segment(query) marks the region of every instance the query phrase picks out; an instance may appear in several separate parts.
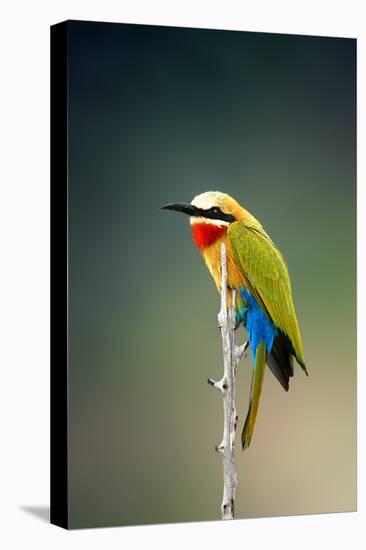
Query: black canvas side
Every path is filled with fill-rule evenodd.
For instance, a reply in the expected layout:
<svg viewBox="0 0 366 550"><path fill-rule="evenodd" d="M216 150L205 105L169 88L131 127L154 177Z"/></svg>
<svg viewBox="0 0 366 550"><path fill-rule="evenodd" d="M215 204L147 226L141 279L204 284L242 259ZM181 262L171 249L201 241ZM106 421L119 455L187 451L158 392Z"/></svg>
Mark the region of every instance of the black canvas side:
<svg viewBox="0 0 366 550"><path fill-rule="evenodd" d="M51 27L51 369L51 469L50 522L64 528L68 528L68 490L67 431L68 415L67 399L68 369L68 336L67 279L68 237L67 148L67 72L68 24L64 22Z"/></svg>

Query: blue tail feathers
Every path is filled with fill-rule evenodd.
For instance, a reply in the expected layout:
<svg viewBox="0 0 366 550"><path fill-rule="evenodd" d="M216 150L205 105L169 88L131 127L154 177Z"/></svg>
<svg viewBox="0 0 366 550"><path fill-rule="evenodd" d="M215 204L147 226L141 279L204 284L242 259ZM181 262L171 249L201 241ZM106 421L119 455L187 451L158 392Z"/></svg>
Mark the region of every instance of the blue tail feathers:
<svg viewBox="0 0 366 550"><path fill-rule="evenodd" d="M277 329L273 324L266 316L257 302L254 296L246 289L240 289L240 295L246 303L245 316L242 311L238 312L240 318L236 320L244 322L249 338L250 345L252 352L253 364L255 364L256 351L260 341L264 342L267 352L270 353L275 338L277 334Z"/></svg>

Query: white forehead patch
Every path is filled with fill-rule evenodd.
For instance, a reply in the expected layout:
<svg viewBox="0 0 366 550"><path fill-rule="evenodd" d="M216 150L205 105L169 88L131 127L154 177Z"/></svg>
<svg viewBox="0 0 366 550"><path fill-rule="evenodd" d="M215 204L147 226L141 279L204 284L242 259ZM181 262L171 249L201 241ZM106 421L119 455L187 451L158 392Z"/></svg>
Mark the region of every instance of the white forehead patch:
<svg viewBox="0 0 366 550"><path fill-rule="evenodd" d="M190 203L198 208L204 209L208 209L214 206L219 206L219 200L225 196L224 193L218 192L219 191L213 192L209 191L211 192L207 192L197 195Z"/></svg>

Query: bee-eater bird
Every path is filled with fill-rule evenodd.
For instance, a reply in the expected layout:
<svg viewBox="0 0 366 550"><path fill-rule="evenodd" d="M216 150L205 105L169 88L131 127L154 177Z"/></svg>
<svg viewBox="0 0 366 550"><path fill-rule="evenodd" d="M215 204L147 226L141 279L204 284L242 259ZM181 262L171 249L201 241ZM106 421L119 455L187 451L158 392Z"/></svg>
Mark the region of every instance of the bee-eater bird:
<svg viewBox="0 0 366 550"><path fill-rule="evenodd" d="M227 304L231 304L231 290L236 289L236 326L243 324L248 334L254 366L252 378L250 403L241 438L243 449L249 447L256 422L266 363L283 388L288 391L290 378L294 374L293 357L306 373L303 347L294 305L290 280L286 263L282 255L258 220L227 194L209 191L198 195L189 203L173 203L165 205L162 209L173 210L187 214L190 218L194 241L199 249L219 291L221 290L221 242L225 244L227 252L227 271L228 283Z"/></svg>

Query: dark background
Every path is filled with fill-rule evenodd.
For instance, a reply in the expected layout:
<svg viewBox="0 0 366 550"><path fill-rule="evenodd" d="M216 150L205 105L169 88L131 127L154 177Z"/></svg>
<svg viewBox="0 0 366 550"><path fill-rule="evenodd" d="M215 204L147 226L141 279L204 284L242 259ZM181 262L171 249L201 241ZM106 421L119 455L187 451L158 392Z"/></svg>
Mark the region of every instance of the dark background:
<svg viewBox="0 0 366 550"><path fill-rule="evenodd" d="M256 430L251 448L243 454L237 444L237 466L240 477L236 508L238 518L355 510L356 500L356 40L345 39L94 23L69 22L69 467L70 527L79 527L218 519L222 493L222 464L212 447L220 441L223 426L221 397L206 384L207 377L221 377L222 355L216 317L220 300L209 274L193 244L187 218L159 210L162 203L190 200L200 192L219 189L232 195L261 221L288 261L310 378L297 368L287 395L268 370ZM241 429L249 394L251 354L239 367L237 395ZM240 343L246 337L243 329L236 334Z"/></svg>

